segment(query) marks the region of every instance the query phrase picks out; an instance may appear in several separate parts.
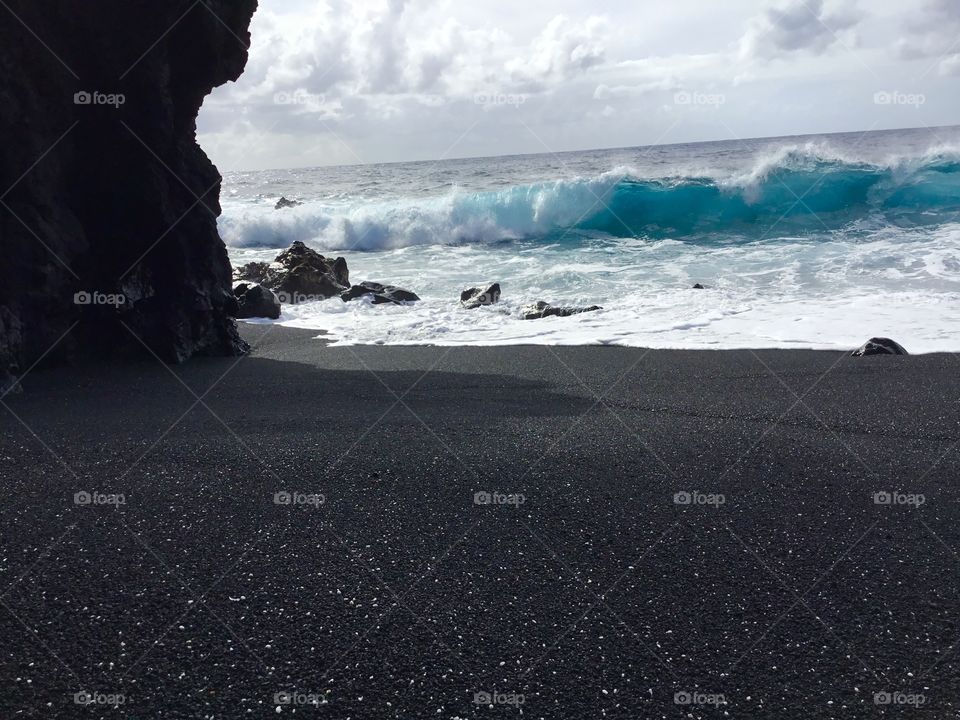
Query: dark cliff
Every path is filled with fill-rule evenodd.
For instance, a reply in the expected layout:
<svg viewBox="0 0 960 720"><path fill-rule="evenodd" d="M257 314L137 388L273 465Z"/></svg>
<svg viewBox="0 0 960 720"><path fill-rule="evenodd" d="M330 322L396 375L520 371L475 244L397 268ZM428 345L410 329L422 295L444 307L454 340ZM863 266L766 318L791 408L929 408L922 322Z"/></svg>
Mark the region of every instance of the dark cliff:
<svg viewBox="0 0 960 720"><path fill-rule="evenodd" d="M218 230L220 175L196 142L196 116L205 97L214 87L238 78L246 64L250 22L258 0L98 0L86 4L72 0L8 0L0 8L0 322L0 386L38 361L55 362L90 355L97 357L152 353L171 363L199 354L238 354L247 349L236 332L230 266Z"/></svg>

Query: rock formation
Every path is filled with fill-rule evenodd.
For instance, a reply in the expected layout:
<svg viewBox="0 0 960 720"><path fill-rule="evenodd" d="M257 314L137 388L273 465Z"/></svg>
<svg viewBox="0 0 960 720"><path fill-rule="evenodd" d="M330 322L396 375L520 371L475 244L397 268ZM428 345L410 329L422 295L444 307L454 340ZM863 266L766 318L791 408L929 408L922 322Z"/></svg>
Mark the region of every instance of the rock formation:
<svg viewBox="0 0 960 720"><path fill-rule="evenodd" d="M281 314L281 302L277 295L267 288L257 284L245 281L241 281L234 284L234 290L239 306L237 317L241 319L260 318L279 319Z"/></svg>
<svg viewBox="0 0 960 720"><path fill-rule="evenodd" d="M292 304L317 301L338 297L345 302L371 295L373 304L402 304L421 300L415 293L395 286L372 282L365 282L351 286L349 270L345 259L341 257L335 259L327 258L299 241L295 241L288 249L280 253L272 263L252 262L235 270L233 279L259 285L276 292L281 304Z"/></svg>
<svg viewBox="0 0 960 720"><path fill-rule="evenodd" d="M401 305L407 303L420 301L419 296L412 292L395 286L366 281L352 287L341 295L341 299L346 302L370 295L373 304L390 304Z"/></svg>
<svg viewBox="0 0 960 720"><path fill-rule="evenodd" d="M330 259L309 248L303 242L295 241L289 248L278 255L273 263L254 262L237 269L234 274L235 279L257 283L277 293L283 304L295 304L338 297L350 287L349 272L345 258Z"/></svg>
<svg viewBox="0 0 960 720"><path fill-rule="evenodd" d="M501 287L497 282L483 287L468 288L461 293L460 300L462 305L467 309L475 309L485 305L492 305L499 302L501 295Z"/></svg>
<svg viewBox="0 0 960 720"><path fill-rule="evenodd" d="M0 384L41 359L54 362L82 355L105 356L150 350L166 361L177 362L196 354L238 354L246 349L232 320L237 311L226 250L218 234L220 175L195 141L196 118L203 100L214 87L239 77L247 60L248 27L258 0L99 0L95 3L7 0L0 9L0 130L4 145L0 162ZM123 298L123 303L74 302L79 293L82 298Z"/></svg>
<svg viewBox="0 0 960 720"><path fill-rule="evenodd" d="M292 207L296 207L302 204L301 202L293 200L289 200L284 195L275 205L275 209L279 210Z"/></svg>
<svg viewBox="0 0 960 720"><path fill-rule="evenodd" d="M861 347L853 352L851 356L860 357L880 355L908 355L908 351L896 342L888 338L873 338Z"/></svg>
<svg viewBox="0 0 960 720"><path fill-rule="evenodd" d="M573 315L602 310L603 308L599 306L579 307L553 306L544 301L539 301L521 309L522 319L529 320L541 319L548 317L568 317Z"/></svg>

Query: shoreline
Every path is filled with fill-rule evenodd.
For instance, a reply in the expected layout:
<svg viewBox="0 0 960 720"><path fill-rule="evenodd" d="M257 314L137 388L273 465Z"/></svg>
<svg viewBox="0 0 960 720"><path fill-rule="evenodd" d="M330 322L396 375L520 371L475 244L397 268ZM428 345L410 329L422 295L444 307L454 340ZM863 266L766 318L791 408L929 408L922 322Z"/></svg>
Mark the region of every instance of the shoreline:
<svg viewBox="0 0 960 720"><path fill-rule="evenodd" d="M678 693L724 696L729 717L833 718L876 715L875 693L925 693L920 717L945 717L958 709L960 657L952 653L960 598L951 570L960 541L955 486L960 436L960 380L954 355L857 358L834 352L773 350L716 352L534 346L501 348L327 347L310 331L242 324L254 352L245 358L200 358L173 368L153 362L34 371L24 379L24 393L4 398L0 460L5 489L3 574L6 580L0 635L15 664L0 664L0 705L10 716L50 704L51 716L72 716L74 692L126 693L130 712L173 717L272 715L277 692L314 695L340 717L481 718L490 710L473 702L479 692L523 699L524 715L584 720L621 714L674 717ZM77 492L124 496L125 504L109 507L74 504ZM274 504L281 491L318 502ZM710 717L714 706L680 708L694 717ZM876 493L891 493L891 504L877 504Z"/></svg>
<svg viewBox="0 0 960 720"><path fill-rule="evenodd" d="M609 342L560 342L552 343L493 341L485 343L443 342L400 342L340 343L330 329L309 327L299 324L296 319L281 320L255 319L238 320L238 326L248 325L254 328L274 327L307 335L312 339L320 342L324 347L337 348L448 348L498 349L505 350L512 348L614 348L637 351L712 353L739 352L775 352L852 353L866 341L867 337L847 347L831 346L813 346L799 343L789 346L697 347L632 345ZM925 350L915 351L908 348L909 356L917 357L934 356L955 356L958 351L940 350ZM569 318L560 318L558 322L569 322ZM526 321L543 323L545 321Z"/></svg>

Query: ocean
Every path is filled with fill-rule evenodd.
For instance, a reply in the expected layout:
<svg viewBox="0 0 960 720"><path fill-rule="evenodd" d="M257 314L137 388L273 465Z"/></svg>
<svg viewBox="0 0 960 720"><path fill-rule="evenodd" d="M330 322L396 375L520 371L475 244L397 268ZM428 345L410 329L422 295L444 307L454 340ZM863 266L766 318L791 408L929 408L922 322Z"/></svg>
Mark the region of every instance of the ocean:
<svg viewBox="0 0 960 720"><path fill-rule="evenodd" d="M960 128L937 128L660 146L474 159L231 173L225 175L219 228L234 265L272 258L297 239L328 255L346 257L353 282L371 280L413 289L423 301L409 307L331 300L284 307L281 324L325 331L334 344L448 345L595 344L666 348L854 348L872 336L891 336L913 353L960 350ZM601 305L604 310L572 317L523 321L519 309L539 299L558 305ZM468 311L458 305L461 289L499 281L503 294L499 305ZM273 208L280 196L303 201L302 206L278 211Z"/></svg>

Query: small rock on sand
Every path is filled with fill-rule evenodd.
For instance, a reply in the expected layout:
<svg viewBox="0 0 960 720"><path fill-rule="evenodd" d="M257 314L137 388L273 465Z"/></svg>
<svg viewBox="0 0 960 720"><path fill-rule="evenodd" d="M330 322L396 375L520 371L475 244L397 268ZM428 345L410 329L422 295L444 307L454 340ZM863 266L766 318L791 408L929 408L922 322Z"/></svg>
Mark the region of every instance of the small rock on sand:
<svg viewBox="0 0 960 720"><path fill-rule="evenodd" d="M851 356L858 357L862 357L880 355L909 355L908 351L896 342L888 338L872 338L861 347L853 352Z"/></svg>

